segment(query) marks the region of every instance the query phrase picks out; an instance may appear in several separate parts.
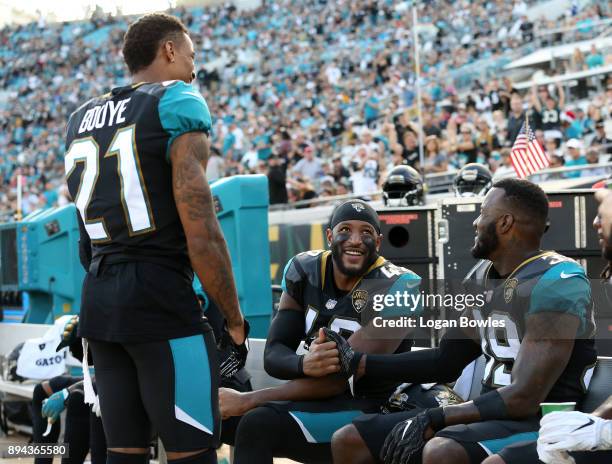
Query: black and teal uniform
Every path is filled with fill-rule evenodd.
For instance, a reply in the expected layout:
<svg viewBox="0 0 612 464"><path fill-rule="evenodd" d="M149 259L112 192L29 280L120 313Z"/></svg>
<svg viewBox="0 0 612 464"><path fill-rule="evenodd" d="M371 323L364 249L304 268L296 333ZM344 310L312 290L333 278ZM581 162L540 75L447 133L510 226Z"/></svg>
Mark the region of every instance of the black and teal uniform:
<svg viewBox="0 0 612 464"><path fill-rule="evenodd" d="M397 386L398 382L383 382L365 378L354 383L354 397L347 393L324 400L293 402L271 402L248 412L242 419L238 428L235 443L235 462L239 464L247 462L271 463L273 457L286 457L303 462L331 462L331 438L333 433L363 413L378 411ZM421 279L418 275L407 269L395 265L381 257L375 261L351 291L341 291L335 285L333 275L333 260L330 251L315 250L299 254L290 260L283 271L282 290L293 298L303 310L303 327L302 340L307 348L317 336L320 328L327 327L347 337L361 328L363 316L369 314L374 295L404 291L418 293ZM400 345L396 352L410 351L413 341L406 339Z"/></svg>
<svg viewBox="0 0 612 464"><path fill-rule="evenodd" d="M169 153L172 142L180 135L189 132L211 133L211 117L205 100L195 88L180 80L160 83L142 83L113 89L110 93L89 101L75 111L68 122L65 161L68 188L79 212L81 240L91 252L91 262L83 286L79 335L89 340L92 348L103 419L109 447L148 447L152 428L157 430L168 451L183 451L213 447L218 443L219 419L217 395L218 373L213 336L192 286L193 272L189 261L185 236L174 201Z"/></svg>
<svg viewBox="0 0 612 464"><path fill-rule="evenodd" d="M482 308L469 310L473 318L504 321L504 328L489 326L479 328L481 349L486 359L486 366L482 382L482 393L510 384L513 365L519 352L528 316L541 312L551 312L575 315L581 322L568 364L546 398L550 402L580 401L586 393L596 362L596 353L593 339L594 327L590 284L583 268L573 260L554 252L541 252L520 264L509 276L501 278L489 260L480 260L469 273L464 282L468 293L486 293L486 302ZM488 455L498 453L514 444L536 439L539 426L539 415L521 421L509 420L492 420L448 427L438 432L436 436L454 439L464 447L472 463L481 463ZM385 438L398 423L415 415L413 411L384 415L367 415L357 418L354 423L373 456L378 459Z"/></svg>
<svg viewBox="0 0 612 464"><path fill-rule="evenodd" d="M472 309L473 318L504 321L504 329L489 327L479 329L482 349L487 361L483 381L483 393L499 387L509 385L511 381L510 375L526 329L526 320L531 315L543 312L573 314L581 321L572 353L566 368L552 388L545 401L549 402L572 401L580 402L585 393L596 362L596 352L593 339L595 327L590 283L583 268L575 260L551 251L541 253L527 260L516 268L505 280L498 276L490 261L481 261L469 272L466 282L473 281L479 287L491 292L490 301L480 310Z"/></svg>
<svg viewBox="0 0 612 464"><path fill-rule="evenodd" d="M565 369L554 384L545 400L547 402L580 402L585 395L597 360L593 337L594 331L593 306L590 283L583 268L575 261L555 252L550 251L540 253L526 260L504 279L499 276L490 261L480 261L470 272L466 280L467 285L473 284L489 293L490 301L481 309L472 309L474 319L492 319L504 321L505 325L503 329L491 327L480 328L481 347L487 361L482 382L482 393L510 384L513 365L519 352L526 327L526 320L531 315L544 312L576 315L580 322L572 353ZM464 445L473 462L479 462L490 454L516 454L516 443L536 440L539 427L539 416L520 421L489 421L460 426L447 427L436 435L451 438Z"/></svg>

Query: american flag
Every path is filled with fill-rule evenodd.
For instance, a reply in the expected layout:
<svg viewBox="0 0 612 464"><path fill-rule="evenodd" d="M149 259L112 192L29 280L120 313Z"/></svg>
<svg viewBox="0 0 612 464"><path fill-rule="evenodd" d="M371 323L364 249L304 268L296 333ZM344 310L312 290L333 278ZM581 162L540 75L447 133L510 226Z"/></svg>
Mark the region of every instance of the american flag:
<svg viewBox="0 0 612 464"><path fill-rule="evenodd" d="M513 145L510 156L512 164L519 178L523 178L548 167L550 163L549 157L540 144L526 121L525 121Z"/></svg>

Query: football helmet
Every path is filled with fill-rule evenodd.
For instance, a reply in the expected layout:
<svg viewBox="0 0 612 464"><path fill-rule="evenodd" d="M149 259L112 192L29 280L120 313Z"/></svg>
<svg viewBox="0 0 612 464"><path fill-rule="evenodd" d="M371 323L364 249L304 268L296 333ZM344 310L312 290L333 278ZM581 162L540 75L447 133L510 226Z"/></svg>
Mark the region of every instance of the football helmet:
<svg viewBox="0 0 612 464"><path fill-rule="evenodd" d="M383 185L383 199L385 206L393 207L423 205L425 202L425 192L424 183L422 177L414 168L404 165L400 165L394 167L389 173Z"/></svg>
<svg viewBox="0 0 612 464"><path fill-rule="evenodd" d="M476 163L468 163L458 173L453 182L453 189L456 197L473 197L484 196L490 189L492 185L492 181L493 177L489 169L484 165Z"/></svg>

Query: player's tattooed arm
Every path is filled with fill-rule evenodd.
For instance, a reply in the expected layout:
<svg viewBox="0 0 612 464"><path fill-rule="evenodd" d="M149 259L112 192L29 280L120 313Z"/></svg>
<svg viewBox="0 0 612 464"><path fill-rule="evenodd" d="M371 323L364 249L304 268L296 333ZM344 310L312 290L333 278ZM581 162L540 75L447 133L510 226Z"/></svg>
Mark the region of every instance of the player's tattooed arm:
<svg viewBox="0 0 612 464"><path fill-rule="evenodd" d="M217 220L211 192L206 177L205 170L209 154L209 141L206 135L201 132L190 132L177 137L171 147L172 178L174 198L186 237L189 256L194 270L208 294L220 308L227 321L230 334L236 344L241 344L244 339L243 317L240 311L228 249Z"/></svg>

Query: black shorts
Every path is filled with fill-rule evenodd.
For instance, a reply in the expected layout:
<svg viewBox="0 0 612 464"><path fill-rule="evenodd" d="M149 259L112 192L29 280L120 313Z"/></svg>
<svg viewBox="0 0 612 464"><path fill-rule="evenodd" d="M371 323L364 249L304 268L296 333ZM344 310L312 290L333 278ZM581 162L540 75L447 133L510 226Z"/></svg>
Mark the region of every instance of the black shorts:
<svg viewBox="0 0 612 464"><path fill-rule="evenodd" d="M539 427L539 418L534 418L533 420L521 421L489 421L463 425L450 426L437 433L435 437L444 437L453 439L464 447L470 458L470 463L481 463L488 455L497 453L510 444L536 438ZM366 444L370 452L375 459L380 460L380 454L386 437L398 423L411 418L423 411L423 409L418 409L385 415L381 414L372 414L360 416L352 421Z"/></svg>
<svg viewBox="0 0 612 464"><path fill-rule="evenodd" d="M167 451L191 451L218 446L219 441L220 417L218 406L218 394L219 378L216 351L212 330L207 330L202 334L169 340L145 343L113 343L90 340L95 369L96 382L100 402L102 419L109 448L125 447L134 448L148 448L154 432L158 433Z"/></svg>
<svg viewBox="0 0 612 464"><path fill-rule="evenodd" d="M190 267L166 265L158 263L130 260L119 255L106 256L100 263L98 257L84 278L79 325L79 336L89 339L123 343L147 342L174 339L202 333L203 324L206 319L192 286L193 274Z"/></svg>
<svg viewBox="0 0 612 464"><path fill-rule="evenodd" d="M506 447L498 453L502 458L506 464L540 464L537 452L537 442L532 440L515 443ZM574 452L570 453L577 464L608 464L612 462L612 450L610 451L582 452Z"/></svg>
<svg viewBox="0 0 612 464"><path fill-rule="evenodd" d="M380 454L385 440L387 436L396 425L400 422L411 418L423 411L420 407L407 411L399 412L388 414L366 414L356 417L352 422L366 444L371 454L376 460L380 460Z"/></svg>
<svg viewBox="0 0 612 464"><path fill-rule="evenodd" d="M480 422L464 425L458 425L447 427L437 433L436 437L450 438L464 447L470 459L470 463L479 464L490 455L497 454L503 454L507 447L521 442L537 440L539 425L539 416L521 421L505 420L495 420Z"/></svg>

